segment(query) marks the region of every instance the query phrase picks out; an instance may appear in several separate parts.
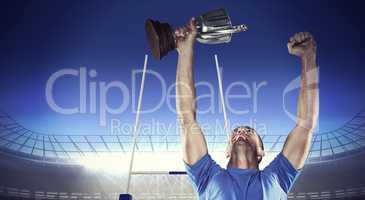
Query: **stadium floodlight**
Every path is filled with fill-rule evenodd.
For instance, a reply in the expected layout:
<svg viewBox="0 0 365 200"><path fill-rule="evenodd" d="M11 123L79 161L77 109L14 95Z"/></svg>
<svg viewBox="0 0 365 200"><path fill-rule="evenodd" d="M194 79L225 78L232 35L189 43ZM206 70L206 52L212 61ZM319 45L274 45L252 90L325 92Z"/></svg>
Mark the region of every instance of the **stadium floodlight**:
<svg viewBox="0 0 365 200"><path fill-rule="evenodd" d="M77 160L77 163L83 166L87 169L94 171L105 173L119 175L117 174L122 174L126 173L127 169L128 161L127 156L122 154L119 155L113 154L109 155L103 155L101 156L97 155L93 155L85 156Z"/></svg>

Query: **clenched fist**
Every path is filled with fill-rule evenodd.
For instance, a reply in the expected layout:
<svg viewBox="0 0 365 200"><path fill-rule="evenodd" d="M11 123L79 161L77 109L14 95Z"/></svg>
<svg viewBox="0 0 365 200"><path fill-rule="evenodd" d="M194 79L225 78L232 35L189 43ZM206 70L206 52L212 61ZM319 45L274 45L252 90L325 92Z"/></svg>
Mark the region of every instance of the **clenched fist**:
<svg viewBox="0 0 365 200"><path fill-rule="evenodd" d="M289 41L287 45L289 53L293 55L297 56L301 58L308 56L314 55L316 52L316 43L313 37L310 33L306 32L301 32L297 33L289 39Z"/></svg>
<svg viewBox="0 0 365 200"><path fill-rule="evenodd" d="M197 30L195 24L195 20L193 17L186 26L180 27L175 31L175 35L177 50L179 54L184 54L192 51L192 50L195 40L197 34Z"/></svg>

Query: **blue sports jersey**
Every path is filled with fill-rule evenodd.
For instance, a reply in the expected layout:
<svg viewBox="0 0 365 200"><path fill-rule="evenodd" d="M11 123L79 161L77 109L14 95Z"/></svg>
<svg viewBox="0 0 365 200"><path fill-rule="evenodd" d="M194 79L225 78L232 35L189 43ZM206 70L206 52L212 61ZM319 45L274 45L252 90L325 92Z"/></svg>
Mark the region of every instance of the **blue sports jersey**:
<svg viewBox="0 0 365 200"><path fill-rule="evenodd" d="M186 165L187 173L193 183L194 187L198 193L201 200L281 200L285 200L290 189L299 173L290 163L287 158L280 153L264 170L231 168L223 169L207 154L192 166Z"/></svg>

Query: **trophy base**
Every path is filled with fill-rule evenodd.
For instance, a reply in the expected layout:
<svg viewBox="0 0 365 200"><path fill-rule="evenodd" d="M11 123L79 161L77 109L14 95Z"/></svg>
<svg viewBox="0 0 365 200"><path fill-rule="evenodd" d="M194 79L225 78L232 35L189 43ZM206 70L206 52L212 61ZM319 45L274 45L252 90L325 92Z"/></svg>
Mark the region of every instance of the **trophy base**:
<svg viewBox="0 0 365 200"><path fill-rule="evenodd" d="M155 59L159 60L163 57L170 51L176 48L175 40L173 31L171 27L168 23L160 23L159 21L155 21L151 19L147 19L145 23L145 28L146 34L152 54Z"/></svg>

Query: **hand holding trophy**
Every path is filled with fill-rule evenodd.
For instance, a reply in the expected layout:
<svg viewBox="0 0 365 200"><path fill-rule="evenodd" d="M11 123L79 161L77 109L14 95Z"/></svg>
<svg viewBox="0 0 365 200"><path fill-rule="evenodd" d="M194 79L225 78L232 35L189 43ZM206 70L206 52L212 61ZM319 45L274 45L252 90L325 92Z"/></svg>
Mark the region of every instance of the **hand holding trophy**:
<svg viewBox="0 0 365 200"><path fill-rule="evenodd" d="M233 33L242 32L247 30L247 26L245 25L232 26L230 18L226 10L224 9L218 9L206 13L198 17L196 17L194 22L197 30L197 41L204 44L215 44L226 43L230 42ZM176 48L176 37L175 32L168 23L161 23L157 20L147 19L145 23L145 28L146 34L152 54L155 59L160 60L170 51Z"/></svg>

